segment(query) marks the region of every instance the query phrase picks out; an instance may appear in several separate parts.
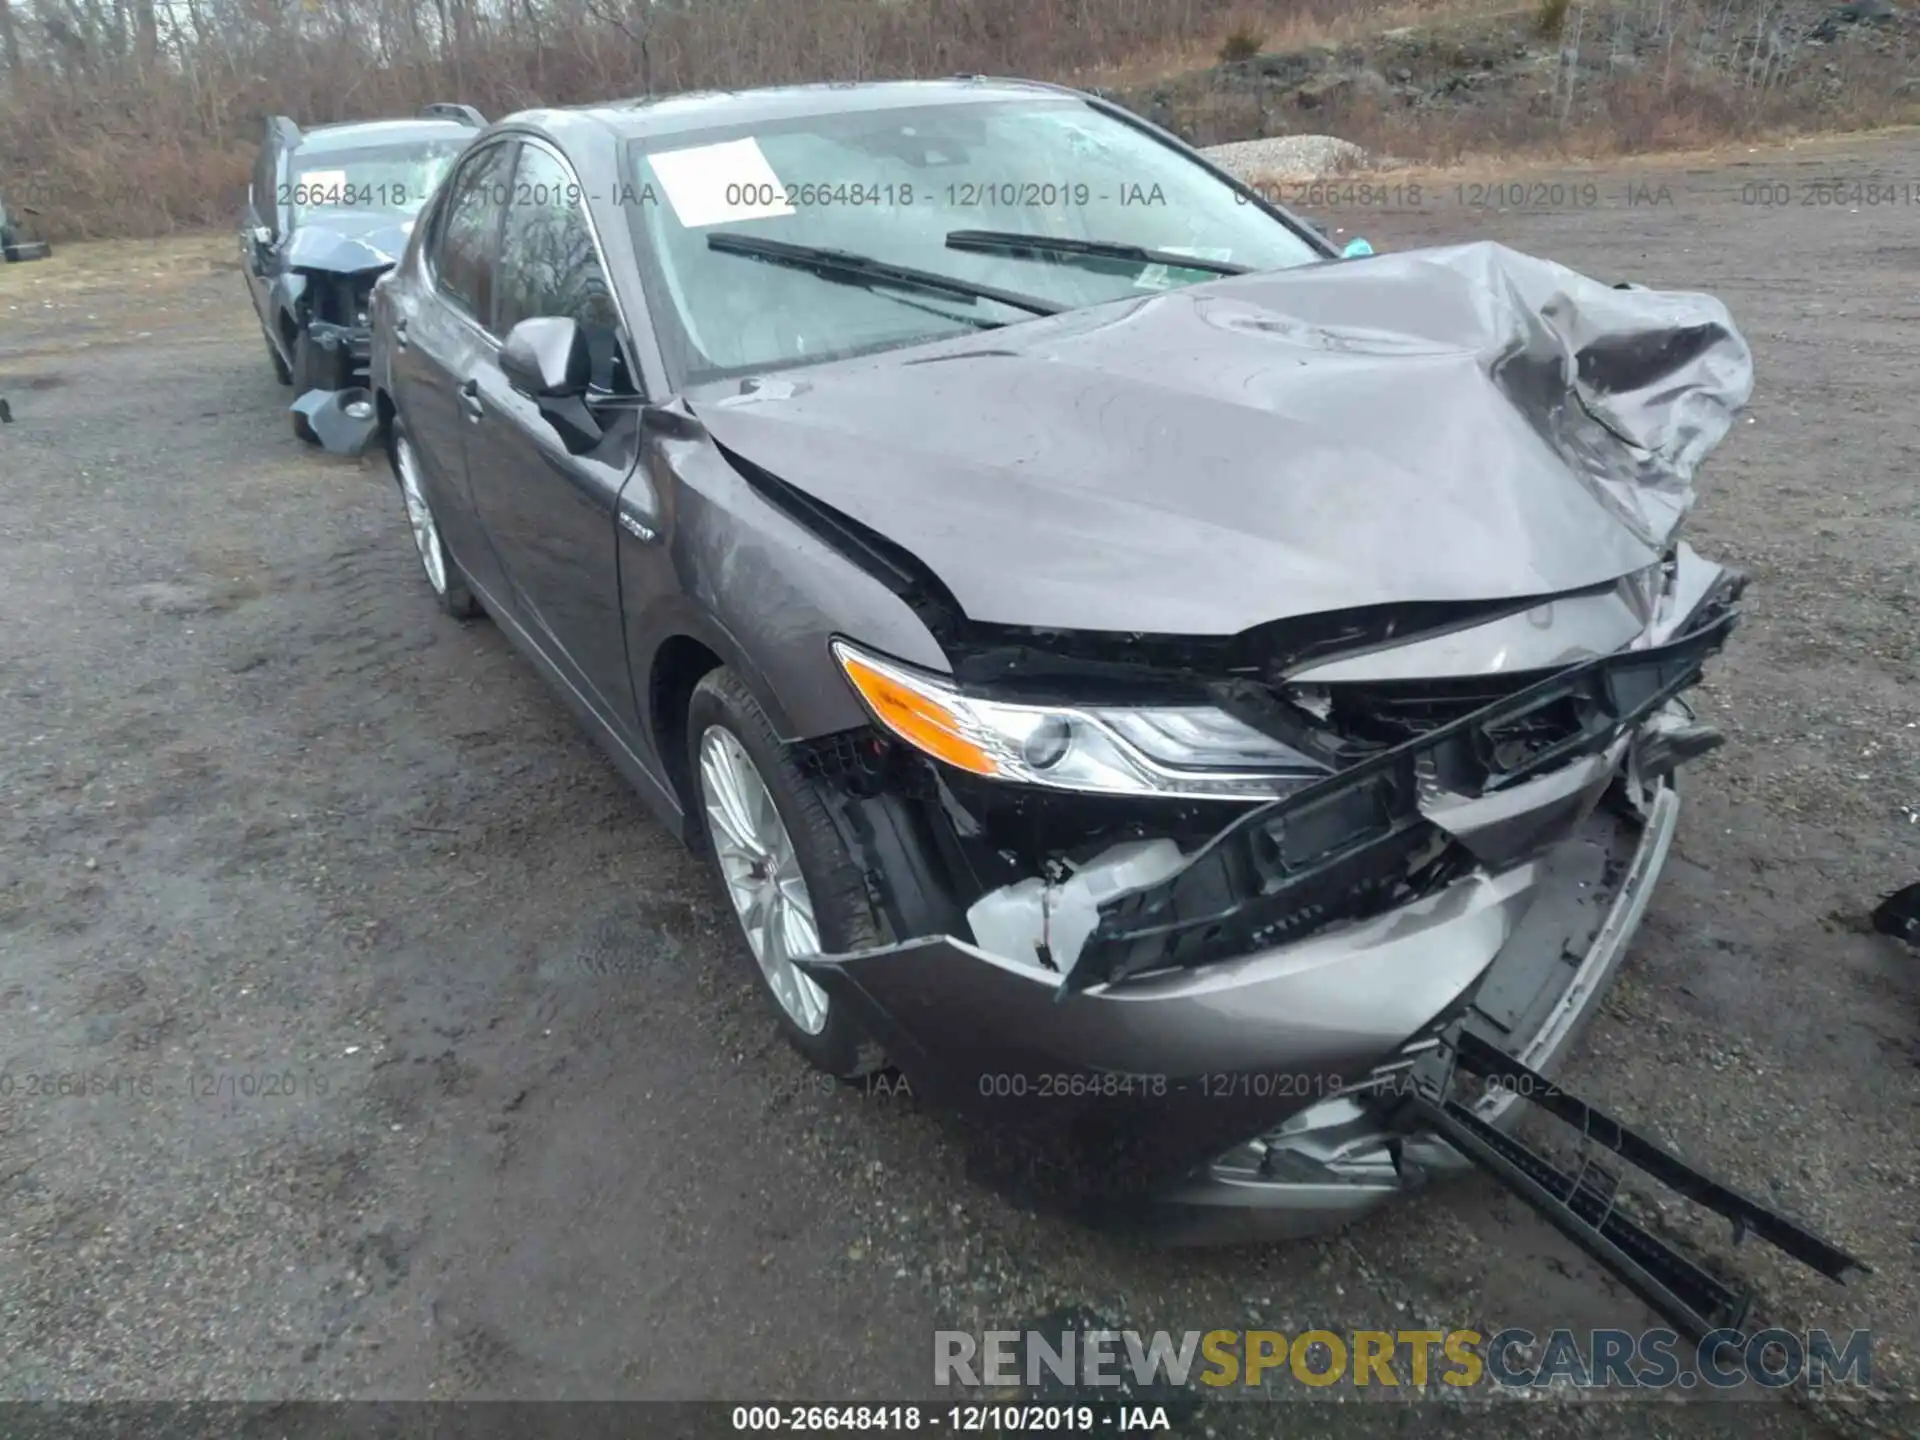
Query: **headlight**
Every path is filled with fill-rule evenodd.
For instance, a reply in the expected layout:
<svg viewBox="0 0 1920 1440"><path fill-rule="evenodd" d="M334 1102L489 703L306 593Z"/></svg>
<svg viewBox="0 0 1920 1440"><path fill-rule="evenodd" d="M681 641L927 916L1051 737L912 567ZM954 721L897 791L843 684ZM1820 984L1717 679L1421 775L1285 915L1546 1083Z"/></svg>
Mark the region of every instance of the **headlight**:
<svg viewBox="0 0 1920 1440"><path fill-rule="evenodd" d="M1321 764L1210 706L1129 708L1040 706L995 701L964 693L949 680L872 656L845 642L834 641L833 655L877 722L901 740L947 764L976 775L1072 791L1170 797L1267 799L1287 793L1329 773Z"/></svg>

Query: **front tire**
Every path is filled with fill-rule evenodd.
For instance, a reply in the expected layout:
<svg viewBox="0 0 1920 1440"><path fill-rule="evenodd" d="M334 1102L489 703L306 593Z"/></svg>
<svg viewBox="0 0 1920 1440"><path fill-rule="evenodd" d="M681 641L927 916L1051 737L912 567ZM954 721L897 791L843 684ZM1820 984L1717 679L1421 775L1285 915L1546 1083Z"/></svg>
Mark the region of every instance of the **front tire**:
<svg viewBox="0 0 1920 1440"><path fill-rule="evenodd" d="M428 581L446 614L464 621L479 616L483 610L443 542L430 503L424 489L418 457L408 433L397 415L392 422L388 447L390 463L401 492L414 542Z"/></svg>
<svg viewBox="0 0 1920 1440"><path fill-rule="evenodd" d="M730 668L710 671L695 687L688 711L689 763L703 835L737 918L758 978L787 1040L813 1067L850 1081L884 1070L887 1059L854 1018L790 961L795 954L843 952L888 943L867 896L864 873L845 849L817 785L802 772L750 690Z"/></svg>

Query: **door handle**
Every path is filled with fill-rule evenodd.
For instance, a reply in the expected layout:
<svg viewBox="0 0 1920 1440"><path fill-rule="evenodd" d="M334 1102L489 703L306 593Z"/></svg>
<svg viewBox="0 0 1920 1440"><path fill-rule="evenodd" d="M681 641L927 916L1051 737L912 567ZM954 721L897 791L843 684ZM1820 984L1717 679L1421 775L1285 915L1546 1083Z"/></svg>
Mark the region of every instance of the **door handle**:
<svg viewBox="0 0 1920 1440"><path fill-rule="evenodd" d="M479 397L477 379L469 379L459 387L461 402L471 418L476 421L484 416L485 410Z"/></svg>
<svg viewBox="0 0 1920 1440"><path fill-rule="evenodd" d="M407 319L403 316L395 319L393 326L394 341L397 348L405 349L408 344L407 335Z"/></svg>

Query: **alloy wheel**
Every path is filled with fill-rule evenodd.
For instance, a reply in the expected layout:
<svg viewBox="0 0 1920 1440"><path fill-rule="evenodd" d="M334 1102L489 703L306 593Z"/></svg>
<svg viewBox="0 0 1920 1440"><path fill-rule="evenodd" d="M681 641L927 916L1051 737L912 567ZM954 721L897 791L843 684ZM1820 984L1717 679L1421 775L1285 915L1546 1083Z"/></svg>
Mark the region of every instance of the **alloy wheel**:
<svg viewBox="0 0 1920 1440"><path fill-rule="evenodd" d="M417 461L409 439L403 435L395 443L395 462L416 546L428 578L436 594L445 596L447 587L445 559L433 516L421 486Z"/></svg>
<svg viewBox="0 0 1920 1440"><path fill-rule="evenodd" d="M795 957L820 953L819 933L811 900L788 830L757 767L739 740L723 726L710 726L701 737L699 779L706 819L719 866L754 957L783 1012L806 1034L819 1035L827 1024L828 996L792 962Z"/></svg>

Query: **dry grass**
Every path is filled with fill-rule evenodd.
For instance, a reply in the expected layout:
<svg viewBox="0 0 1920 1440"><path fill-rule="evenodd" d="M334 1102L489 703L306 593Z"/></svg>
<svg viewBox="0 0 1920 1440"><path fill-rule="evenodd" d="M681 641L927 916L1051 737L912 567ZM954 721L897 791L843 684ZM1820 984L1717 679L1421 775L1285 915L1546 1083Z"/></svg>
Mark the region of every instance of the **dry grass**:
<svg viewBox="0 0 1920 1440"><path fill-rule="evenodd" d="M1427 165L1456 166L1495 156L1504 163L1526 158L1543 162L1604 161L1653 153L1700 151L1731 143L1774 143L1792 136L1832 132L1851 133L1920 122L1920 97L1900 97L1893 93L1905 67L1896 59L1855 64L1851 88L1840 93L1747 95L1731 88L1690 81L1663 84L1659 76L1626 76L1594 85L1582 94L1579 111L1564 118L1543 107L1515 104L1415 115L1362 101L1327 113L1325 128L1364 147L1369 153Z"/></svg>
<svg viewBox="0 0 1920 1440"><path fill-rule="evenodd" d="M975 72L1069 79L1124 66L1140 55L1170 55L1202 36L1213 51L1236 26L1266 46L1355 32L1353 16L1412 14L1435 7L1380 0L439 0L192 0L160 10L160 55L144 64L107 20L81 40L70 26L27 38L37 49L18 70L0 70L0 168L9 202L46 238L155 234L231 219L266 116L283 112L306 124L410 113L427 100L461 100L495 116L538 104L575 104L633 95L817 80L862 80ZM152 2L121 0L111 19Z"/></svg>
<svg viewBox="0 0 1920 1440"><path fill-rule="evenodd" d="M11 392L17 409L23 392L56 382L63 358L105 347L138 343L162 343L173 349L213 341L228 343L254 321L244 300L232 231L175 235L156 239L59 243L49 258L31 263L0 265L0 392Z"/></svg>
<svg viewBox="0 0 1920 1440"><path fill-rule="evenodd" d="M1540 11L1508 13L1494 23L1453 22L1424 29L1426 56L1445 56L1442 66L1417 75L1416 84L1429 83L1453 70L1487 83L1459 102L1417 108L1366 91L1340 97L1312 117L1312 128L1340 135L1376 154L1436 165L1455 165L1472 156L1599 160L1825 132L1853 132L1920 121L1919 29L1859 30L1822 47L1807 43L1805 26L1790 23L1782 6L1759 0L1757 24L1724 0L1616 0L1612 5L1575 4L1558 48L1534 47L1531 62L1501 62L1501 47L1542 23Z"/></svg>
<svg viewBox="0 0 1920 1440"><path fill-rule="evenodd" d="M0 172L8 201L44 239L156 235L233 221L264 116L280 111L307 123L409 113L429 99L461 99L494 116L539 103L568 104L642 93L826 79L851 80L973 72L1034 75L1123 93L1183 87L1173 124L1202 142L1295 128L1337 134L1376 152L1436 165L1478 155L1605 158L1797 131L1870 126L1916 117L1911 55L1898 47L1833 46L1815 65L1766 39L1783 14L1781 0L1538 0L1492 7L1484 0L197 0L160 10L157 54L146 61L112 21L141 13L151 0L124 0L87 32L23 23L23 65L0 73ZM1484 90L1421 107L1361 86L1294 118L1256 87L1205 77L1225 49L1241 52L1394 51L1411 27L1432 41L1413 61L1415 91L1479 68L1474 39L1532 37L1539 65L1516 76L1505 60ZM1616 66L1625 27L1658 27L1665 50ZM1541 31L1557 23L1580 67L1560 67Z"/></svg>
<svg viewBox="0 0 1920 1440"><path fill-rule="evenodd" d="M1286 53L1356 44L1395 29L1471 22L1518 13L1511 5L1491 4L1486 0L1379 0L1368 4L1355 2L1318 7L1272 6L1247 10L1221 26L1174 39L1111 64L1072 67L1061 78L1077 86L1128 89L1148 86L1219 63L1233 35L1243 31L1258 38L1256 52Z"/></svg>
<svg viewBox="0 0 1920 1440"><path fill-rule="evenodd" d="M62 243L44 260L20 264L0 264L0 316L11 307L129 292L156 299L216 270L238 267L232 234L196 232L153 239Z"/></svg>
<svg viewBox="0 0 1920 1440"><path fill-rule="evenodd" d="M1909 124L1833 134L1767 134L1740 140L1624 156L1617 154L1570 154L1555 146L1516 151L1463 152L1444 162L1416 161L1389 157L1350 176L1379 190L1416 184L1433 187L1473 183L1504 184L1551 178L1573 180L1586 173L1643 177L1654 184L1664 175L1735 166L1765 166L1789 159L1812 160L1828 154L1845 160L1863 144L1920 133L1920 125ZM1275 171L1251 176L1283 196L1304 177Z"/></svg>

